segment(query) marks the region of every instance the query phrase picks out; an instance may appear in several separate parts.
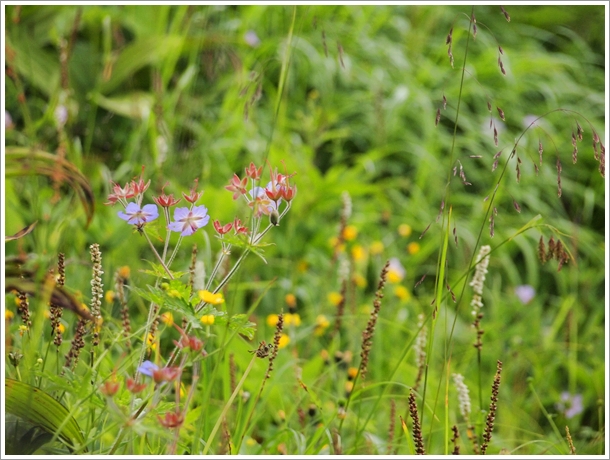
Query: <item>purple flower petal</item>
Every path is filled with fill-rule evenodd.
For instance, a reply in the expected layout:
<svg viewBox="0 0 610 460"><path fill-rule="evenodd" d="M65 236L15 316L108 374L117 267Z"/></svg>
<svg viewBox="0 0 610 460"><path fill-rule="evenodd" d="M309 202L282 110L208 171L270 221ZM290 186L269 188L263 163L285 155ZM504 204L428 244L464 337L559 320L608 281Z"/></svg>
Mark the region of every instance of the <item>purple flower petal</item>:
<svg viewBox="0 0 610 460"><path fill-rule="evenodd" d="M124 212L122 211L117 212L119 217L131 224L140 225L153 221L159 217L157 206L153 204L145 205L141 210L138 204L134 202L129 202Z"/></svg>
<svg viewBox="0 0 610 460"><path fill-rule="evenodd" d="M180 232L182 236L190 236L198 229L208 224L210 218L207 214L207 208L204 206L195 206L190 210L187 208L176 208L174 212L174 222L169 223L168 228L172 231Z"/></svg>
<svg viewBox="0 0 610 460"><path fill-rule="evenodd" d="M160 368L158 366L150 361L149 362L148 360L143 362L141 366L138 368L138 372L151 377L153 376L153 371L157 370Z"/></svg>
<svg viewBox="0 0 610 460"><path fill-rule="evenodd" d="M519 300L524 304L528 304L535 296L536 292L534 288L529 285L520 285L515 288L515 293Z"/></svg>

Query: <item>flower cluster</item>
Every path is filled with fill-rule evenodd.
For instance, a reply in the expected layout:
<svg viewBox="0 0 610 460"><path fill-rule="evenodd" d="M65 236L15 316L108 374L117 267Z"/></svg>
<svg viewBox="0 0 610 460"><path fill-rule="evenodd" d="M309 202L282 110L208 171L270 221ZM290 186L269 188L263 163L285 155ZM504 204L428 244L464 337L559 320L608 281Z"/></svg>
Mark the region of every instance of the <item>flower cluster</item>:
<svg viewBox="0 0 610 460"><path fill-rule="evenodd" d="M161 195L152 198L155 204L143 204L144 192L149 188L151 181L144 182L142 170L141 178L126 183L123 187L113 181L113 188L108 197L107 205L122 204L124 211L118 211L118 216L142 232L145 225L159 218L159 211L157 206L161 206L166 222L166 228L183 236L193 235L197 230L207 225L210 219L207 207L196 204L204 192L197 192L197 179L189 193L182 192L182 198L175 198L173 194L166 194L163 186ZM264 215L268 216L272 225L278 225L280 217L279 210L282 202L290 203L296 195L297 187L290 184L290 179L293 175L278 174L277 168L270 170L271 179L264 188L256 185L261 178L263 167L256 167L253 162L245 170L243 180L236 173L225 188L233 193L234 200L242 196L253 210L256 219ZM235 235L248 234L249 230L237 216L233 221L223 224L218 220L213 220L213 227L220 237L233 230ZM177 205L183 199L191 205L187 207L176 207L171 218L169 209Z"/></svg>
<svg viewBox="0 0 610 460"><path fill-rule="evenodd" d="M295 196L297 191L296 185L290 185L290 178L294 175L288 175L278 174L277 169L271 169L270 173L271 179L264 188L256 185L261 176L262 170L262 166L258 168L252 162L245 170L245 175L242 179L235 173L229 184L225 188L233 193L233 199L237 200L240 196L244 198L249 206L253 209L255 217L259 218L263 215L268 215L273 225L279 225L279 208L283 199L289 204ZM249 178L251 182L250 190L247 189Z"/></svg>
<svg viewBox="0 0 610 460"><path fill-rule="evenodd" d="M163 187L161 196L153 197L154 204L142 204L144 193L149 187L151 181L145 182L142 177L137 181L133 180L122 187L114 182L113 192L108 197L108 205L113 205L118 202L123 205L125 211L119 211L118 216L141 231L145 225L159 218L158 204L163 210L168 230L178 232L183 236L190 236L208 223L210 218L206 207L195 205L204 192L197 192L197 179L189 193L182 193L184 200L190 203L189 207L174 208L173 222L170 218L169 209L180 202L180 198L176 199L172 194L166 195ZM127 201L131 199L135 201Z"/></svg>

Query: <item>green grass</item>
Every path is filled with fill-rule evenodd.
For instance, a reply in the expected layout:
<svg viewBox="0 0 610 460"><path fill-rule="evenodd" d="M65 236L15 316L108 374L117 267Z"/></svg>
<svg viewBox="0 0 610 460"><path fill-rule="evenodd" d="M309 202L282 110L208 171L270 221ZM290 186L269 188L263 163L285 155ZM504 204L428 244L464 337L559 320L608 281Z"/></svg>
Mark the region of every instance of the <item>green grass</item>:
<svg viewBox="0 0 610 460"><path fill-rule="evenodd" d="M471 454L482 444L497 360L503 365L489 454L550 455L569 454L566 425L579 455L605 454L605 181L591 143L595 131L605 146L604 45L602 6L511 6L509 23L498 6L83 6L10 6L6 7L6 54L5 107L12 120L5 137L5 235L12 235L37 220L32 232L5 244L7 281L27 292L32 325L24 332L13 292L6 293L5 377L37 387L67 408L63 426L80 427L86 447L57 427L50 440L39 428L38 443L19 440L32 426L50 427L8 407L5 432L15 446L35 445L38 453L86 452L93 454L358 454L416 453L408 399L418 374L419 333L426 328L425 367L415 393L426 454L452 453L452 425L458 426L460 453ZM211 222L192 236L166 235L164 216L142 228L176 281L171 281L144 236L116 215L122 205L105 205L114 185L140 178L152 180L142 205L163 193L181 197L197 182ZM241 179L250 162L264 167L260 185L267 183L274 167L299 189L279 222L252 246L226 236L224 253L211 221L257 223L251 209L225 189L235 172ZM50 322L45 315L53 287L44 276L64 253L67 301L92 305L90 244L102 248L103 292L114 291L101 305L100 345L93 347L94 324L86 324L85 346L74 369L63 367L79 316L65 309L63 343L54 346ZM147 376L145 389L135 397L126 387L144 358L181 367L182 392L170 384L155 387ZM471 303L476 256L483 245L492 246L483 290L482 347L477 351ZM383 266L395 258L406 272L386 280L363 379L361 349ZM184 352L170 358L182 336L177 328L159 321L152 352L143 341L158 315L169 312L186 335L203 341L204 354ZM125 289L132 332L125 338L115 273L129 266ZM189 281L193 246L197 247L194 290L222 291L224 303L202 306ZM539 261L539 239L546 243L560 240L569 258L559 271L558 260ZM273 367L249 351L281 339L272 318L284 312L282 347L271 349ZM452 373L462 374L471 394L469 424L461 412ZM514 290L523 284L533 287L536 295L524 304ZM580 399L578 411L565 406L565 393ZM574 164L572 137L584 130ZM454 66L450 65L446 40L450 30ZM198 321L202 314L214 315L214 325ZM561 162L561 193L558 197L557 160ZM113 396L105 396L115 380L121 385ZM162 426L175 413L174 427ZM469 16L476 14L476 38ZM270 223L263 214L259 232Z"/></svg>

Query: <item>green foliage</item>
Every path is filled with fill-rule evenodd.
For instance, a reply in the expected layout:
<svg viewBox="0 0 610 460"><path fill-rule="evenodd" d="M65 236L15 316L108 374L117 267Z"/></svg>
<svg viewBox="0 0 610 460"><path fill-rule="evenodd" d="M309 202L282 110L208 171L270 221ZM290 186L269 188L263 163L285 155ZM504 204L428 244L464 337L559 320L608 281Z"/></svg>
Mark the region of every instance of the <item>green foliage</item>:
<svg viewBox="0 0 610 460"><path fill-rule="evenodd" d="M511 5L509 23L499 6L161 5L82 6L10 5L6 7L6 109L13 123L6 125L5 215L6 237L6 383L30 386L58 406L66 445L80 444L93 454L339 454L414 454L415 446L407 396L414 387L426 453L437 455L451 453L452 424L458 426L460 452L474 454L470 431L481 445L497 360L503 363L495 426L487 453L567 454L566 425L579 455L603 454L605 394L605 189L599 139L605 144L605 72L603 5ZM183 196L204 191L196 204L206 206L211 223L188 237L166 230L175 209L158 206L160 218L137 228L116 216L126 203L109 199L119 185L152 180L145 193L124 199L146 205L163 194L182 199L176 207L190 207ZM266 186L274 167L299 189L293 201L281 203L279 227L255 213L252 195L233 196L225 187L251 163L265 168L257 186ZM103 323L88 321L79 361L65 365L80 317L90 318L90 244L99 243L103 256ZM388 259L405 268L389 274L376 323L365 379L354 377L382 268ZM40 454L58 426L10 419L11 432ZM491 245L479 326L473 326L471 282L479 249ZM156 383L138 369L144 360L182 372L177 381ZM469 421L462 415L451 373L463 374L472 401ZM251 234L215 234L212 222L234 223L238 217ZM548 250L550 237L561 242L565 257L538 258L541 239ZM271 365L255 356L262 341L282 345ZM30 324L20 318L24 308L12 290L28 292ZM49 302L74 312L49 320L44 316ZM65 253L65 286L58 284L57 253ZM127 387L128 377L146 385L138 394ZM425 370L417 384L424 330ZM199 290L218 296L211 305L200 299ZM283 311L284 331L275 338L278 315ZM474 347L478 327L483 330L481 350ZM523 299L521 286L531 286L534 297Z"/></svg>

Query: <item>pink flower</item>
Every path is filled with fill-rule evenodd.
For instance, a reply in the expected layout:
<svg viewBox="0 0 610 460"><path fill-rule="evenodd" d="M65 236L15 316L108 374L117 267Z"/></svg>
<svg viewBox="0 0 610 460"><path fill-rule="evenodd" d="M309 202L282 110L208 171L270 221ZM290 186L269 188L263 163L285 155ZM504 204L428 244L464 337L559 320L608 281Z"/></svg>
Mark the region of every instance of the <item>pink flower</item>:
<svg viewBox="0 0 610 460"><path fill-rule="evenodd" d="M204 206L195 206L190 210L187 208L176 208L174 211L174 222L169 223L169 229L172 231L180 232L182 236L188 236L193 234L198 229L206 225L210 218L207 214L207 208Z"/></svg>
<svg viewBox="0 0 610 460"><path fill-rule="evenodd" d="M245 169L246 175L248 177L254 180L256 180L260 179L262 173L263 165L258 168L251 162L249 166Z"/></svg>
<svg viewBox="0 0 610 460"><path fill-rule="evenodd" d="M248 178L244 177L242 180L235 173L228 187L227 185L224 188L235 193L233 195L233 200L236 200L239 196L247 193L246 187Z"/></svg>
<svg viewBox="0 0 610 460"><path fill-rule="evenodd" d="M213 223L214 229L221 235L223 235L230 231L233 226L233 223L228 223L223 226L222 226L218 220L215 220Z"/></svg>
<svg viewBox="0 0 610 460"><path fill-rule="evenodd" d="M203 192L196 192L197 185L198 183L198 179L195 179L195 184L191 189L189 194L188 195L183 192L183 196L185 200L193 204L197 202L199 198L203 195Z"/></svg>
<svg viewBox="0 0 610 460"><path fill-rule="evenodd" d="M124 188L121 188L119 184L114 183L113 189L113 193L109 194L108 197L109 202L104 204L108 205L112 205L119 201L123 202L127 199L134 197L135 193L131 184L127 183Z"/></svg>
<svg viewBox="0 0 610 460"><path fill-rule="evenodd" d="M159 206L166 207L171 207L178 203L180 200L180 198L176 199L177 198L174 198L173 194L167 195L163 193L163 194L158 197L153 197L153 199Z"/></svg>

